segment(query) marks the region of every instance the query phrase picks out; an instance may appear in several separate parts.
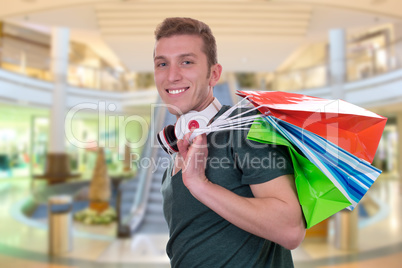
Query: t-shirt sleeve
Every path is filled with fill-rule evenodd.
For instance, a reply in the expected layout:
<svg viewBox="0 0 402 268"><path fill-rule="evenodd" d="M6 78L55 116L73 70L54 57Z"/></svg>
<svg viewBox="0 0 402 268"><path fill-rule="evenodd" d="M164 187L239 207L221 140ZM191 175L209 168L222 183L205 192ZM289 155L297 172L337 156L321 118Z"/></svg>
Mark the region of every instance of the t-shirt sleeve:
<svg viewBox="0 0 402 268"><path fill-rule="evenodd" d="M234 131L233 147L233 151L237 168L242 172L241 184L257 184L269 181L283 175L293 174L293 167L289 153L288 148L284 146L261 143L247 139L247 131Z"/></svg>

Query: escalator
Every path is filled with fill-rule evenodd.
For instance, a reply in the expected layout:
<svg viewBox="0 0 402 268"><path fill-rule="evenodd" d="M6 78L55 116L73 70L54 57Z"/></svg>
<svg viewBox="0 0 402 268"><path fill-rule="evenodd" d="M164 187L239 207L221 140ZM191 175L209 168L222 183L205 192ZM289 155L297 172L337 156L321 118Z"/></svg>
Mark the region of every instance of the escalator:
<svg viewBox="0 0 402 268"><path fill-rule="evenodd" d="M134 179L128 180L120 184L117 197L118 225L118 237L129 237L136 233L168 233L167 225L163 215L162 202L162 196L160 190L161 182L163 174L170 160L170 156L162 149L159 146L156 140L156 133L165 126L175 123L176 117L170 114L160 103L152 117L150 130L147 143L142 154L137 176ZM215 86L214 90L214 94L223 105L232 105L234 97L227 83Z"/></svg>

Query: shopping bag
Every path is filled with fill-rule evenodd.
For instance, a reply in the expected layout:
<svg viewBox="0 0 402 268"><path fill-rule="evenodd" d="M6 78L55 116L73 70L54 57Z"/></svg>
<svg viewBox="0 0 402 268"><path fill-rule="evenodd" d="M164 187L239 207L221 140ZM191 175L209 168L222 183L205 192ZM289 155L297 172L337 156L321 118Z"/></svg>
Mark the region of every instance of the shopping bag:
<svg viewBox="0 0 402 268"><path fill-rule="evenodd" d="M387 119L381 116L357 106L341 100L329 100L295 93L263 91L238 91L237 94L248 99L253 105L257 107L262 114L270 115L292 124L301 128L312 132L335 144L358 157L372 163L376 151Z"/></svg>
<svg viewBox="0 0 402 268"><path fill-rule="evenodd" d="M302 129L277 118L270 116L263 116L262 119L269 123L252 124L247 138L257 141L285 145L289 147L293 165L295 170L295 182L299 199L308 228L312 226L345 208L353 210L358 203L380 174L381 171L372 166L366 161L357 157L336 145L314 133ZM283 139L278 138L279 133Z"/></svg>
<svg viewBox="0 0 402 268"><path fill-rule="evenodd" d="M262 119L256 120L257 124L252 125L248 134L248 139L263 143L280 145L288 147L294 169L295 184L297 189L298 198L306 221L307 228L311 227L341 210L346 208L352 204L325 175L309 160L302 154L283 136L277 131L267 122Z"/></svg>

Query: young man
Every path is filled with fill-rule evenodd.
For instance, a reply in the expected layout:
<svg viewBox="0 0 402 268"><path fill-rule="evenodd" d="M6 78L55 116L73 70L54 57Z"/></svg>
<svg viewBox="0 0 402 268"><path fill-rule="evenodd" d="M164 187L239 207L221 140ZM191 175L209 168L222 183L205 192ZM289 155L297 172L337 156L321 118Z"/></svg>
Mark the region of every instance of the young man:
<svg viewBox="0 0 402 268"><path fill-rule="evenodd" d="M190 143L188 134L177 144L179 150L170 168L165 172L162 184L162 192L164 199L164 212L170 231L170 238L166 248L173 267L293 267L290 249L296 248L303 240L305 232L304 221L295 188L292 166L287 153L282 147L257 144L246 139L247 131L226 131L198 136ZM213 90L221 75L222 67L217 62L215 38L206 24L190 18L167 18L155 31L156 41L154 51L154 68L156 85L161 98L168 106L169 111L177 117L190 111L203 111L214 101ZM229 109L225 106L219 110L218 115Z"/></svg>

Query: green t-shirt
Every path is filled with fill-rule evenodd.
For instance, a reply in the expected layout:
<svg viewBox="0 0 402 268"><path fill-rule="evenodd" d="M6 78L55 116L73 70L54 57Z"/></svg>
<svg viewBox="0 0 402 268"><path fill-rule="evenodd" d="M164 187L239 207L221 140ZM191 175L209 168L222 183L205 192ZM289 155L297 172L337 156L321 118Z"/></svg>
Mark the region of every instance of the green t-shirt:
<svg viewBox="0 0 402 268"><path fill-rule="evenodd" d="M181 171L171 177L173 162L164 174L162 182L163 206L164 214L168 224L170 236L166 249L171 262L172 267L186 268L195 267L271 267L275 268L282 267L294 267L290 251L275 243L249 233L235 226L221 217L213 211L193 197L183 183ZM249 185L262 183L273 179L279 176L293 173L291 161L286 149L282 147L263 144L245 139L248 131L237 130L211 133L207 136L208 146L208 157L206 171L206 175L209 180L241 196L248 197L253 197L252 192ZM225 106L219 111L218 116L230 107Z"/></svg>

